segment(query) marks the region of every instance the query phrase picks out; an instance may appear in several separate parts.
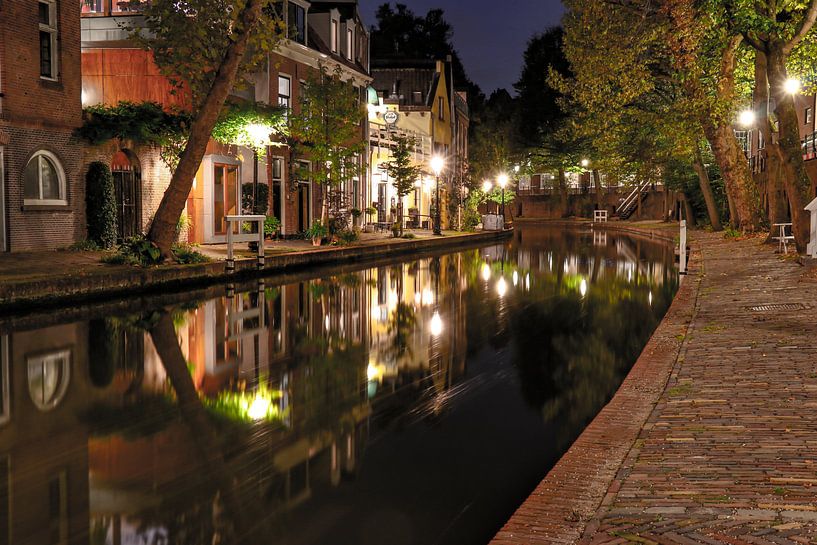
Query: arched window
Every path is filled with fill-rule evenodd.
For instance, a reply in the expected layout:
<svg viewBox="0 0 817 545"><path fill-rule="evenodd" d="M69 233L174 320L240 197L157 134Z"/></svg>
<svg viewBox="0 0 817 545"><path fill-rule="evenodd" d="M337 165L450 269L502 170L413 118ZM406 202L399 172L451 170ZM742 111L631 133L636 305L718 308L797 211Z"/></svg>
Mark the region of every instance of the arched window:
<svg viewBox="0 0 817 545"><path fill-rule="evenodd" d="M70 362L71 356L69 349L56 352L27 358L27 377L30 396L37 408L43 411L48 411L57 407L64 396L70 379Z"/></svg>
<svg viewBox="0 0 817 545"><path fill-rule="evenodd" d="M53 153L40 149L29 161L24 172L24 204L45 205L67 205L66 199L65 174L59 161Z"/></svg>

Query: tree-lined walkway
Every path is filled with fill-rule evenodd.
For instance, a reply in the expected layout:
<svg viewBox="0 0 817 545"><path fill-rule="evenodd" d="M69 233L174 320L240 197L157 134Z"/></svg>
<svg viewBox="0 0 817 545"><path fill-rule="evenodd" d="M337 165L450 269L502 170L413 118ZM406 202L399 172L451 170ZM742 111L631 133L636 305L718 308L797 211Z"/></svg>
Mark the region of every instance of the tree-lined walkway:
<svg viewBox="0 0 817 545"><path fill-rule="evenodd" d="M589 521L580 507L557 522L563 525L560 536L543 530L554 526L545 512L541 521L529 519L526 527L510 525L497 538L498 543L537 543L574 542L584 526L583 543L776 544L817 543L817 321L813 318L817 299L817 282L803 279L804 267L780 257L757 240L727 241L718 235L697 234L701 250L701 284L696 299L690 300L691 319L667 385L612 481L605 482L604 504ZM599 484L590 482L566 485L562 502L569 503L574 485L583 490ZM591 464L598 452L568 453ZM543 495L537 501L545 504L549 499ZM535 495L525 504L537 504Z"/></svg>

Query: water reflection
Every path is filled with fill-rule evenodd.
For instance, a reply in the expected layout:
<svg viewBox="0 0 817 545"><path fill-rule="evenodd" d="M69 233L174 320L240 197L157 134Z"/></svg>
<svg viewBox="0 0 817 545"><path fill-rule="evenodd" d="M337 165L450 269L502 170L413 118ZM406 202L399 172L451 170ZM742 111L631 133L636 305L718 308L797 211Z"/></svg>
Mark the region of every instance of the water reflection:
<svg viewBox="0 0 817 545"><path fill-rule="evenodd" d="M12 543L173 544L253 543L454 543L486 541L614 392L668 306L677 284L669 247L610 234L566 232L526 226L511 243L278 285L260 283L181 305L149 307L128 316L93 311L87 320L55 325L0 330L0 536Z"/></svg>

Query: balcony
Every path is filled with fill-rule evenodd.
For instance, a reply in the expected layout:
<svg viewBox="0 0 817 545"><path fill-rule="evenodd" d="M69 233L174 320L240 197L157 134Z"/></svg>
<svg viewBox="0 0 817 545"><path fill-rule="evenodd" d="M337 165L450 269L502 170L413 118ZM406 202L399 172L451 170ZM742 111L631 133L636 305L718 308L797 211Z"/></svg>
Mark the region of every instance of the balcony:
<svg viewBox="0 0 817 545"><path fill-rule="evenodd" d="M427 158L431 157L432 151L431 139L427 136L418 133L397 128L393 129L378 125L370 124L370 143L372 147L391 150L395 148L397 137L404 137L413 138L415 143L414 151L416 162L424 163Z"/></svg>

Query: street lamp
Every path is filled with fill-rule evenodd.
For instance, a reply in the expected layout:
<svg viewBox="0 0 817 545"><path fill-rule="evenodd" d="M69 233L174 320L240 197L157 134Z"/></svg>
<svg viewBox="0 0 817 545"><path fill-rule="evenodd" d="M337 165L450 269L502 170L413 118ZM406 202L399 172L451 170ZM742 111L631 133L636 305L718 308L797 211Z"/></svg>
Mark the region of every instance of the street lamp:
<svg viewBox="0 0 817 545"><path fill-rule="evenodd" d="M439 156L433 156L430 163L431 168L435 175L436 179L436 202L433 233L435 235L442 235L441 228L441 209L440 186L440 176L445 165L445 162L443 158Z"/></svg>
<svg viewBox="0 0 817 545"><path fill-rule="evenodd" d="M784 83L784 90L789 94L794 95L798 93L801 89L801 85L800 81L794 78L788 78Z"/></svg>
<svg viewBox="0 0 817 545"><path fill-rule="evenodd" d="M581 162L581 166L584 168L588 167L590 163L588 159L582 159Z"/></svg>
<svg viewBox="0 0 817 545"><path fill-rule="evenodd" d="M498 176L497 182L501 189L501 214L503 218L503 228L504 230L505 216L505 187L507 186L509 179L507 175L503 173Z"/></svg>
<svg viewBox="0 0 817 545"><path fill-rule="evenodd" d="M751 127L755 124L756 118L754 111L750 110L743 110L739 115L739 123L744 127Z"/></svg>

